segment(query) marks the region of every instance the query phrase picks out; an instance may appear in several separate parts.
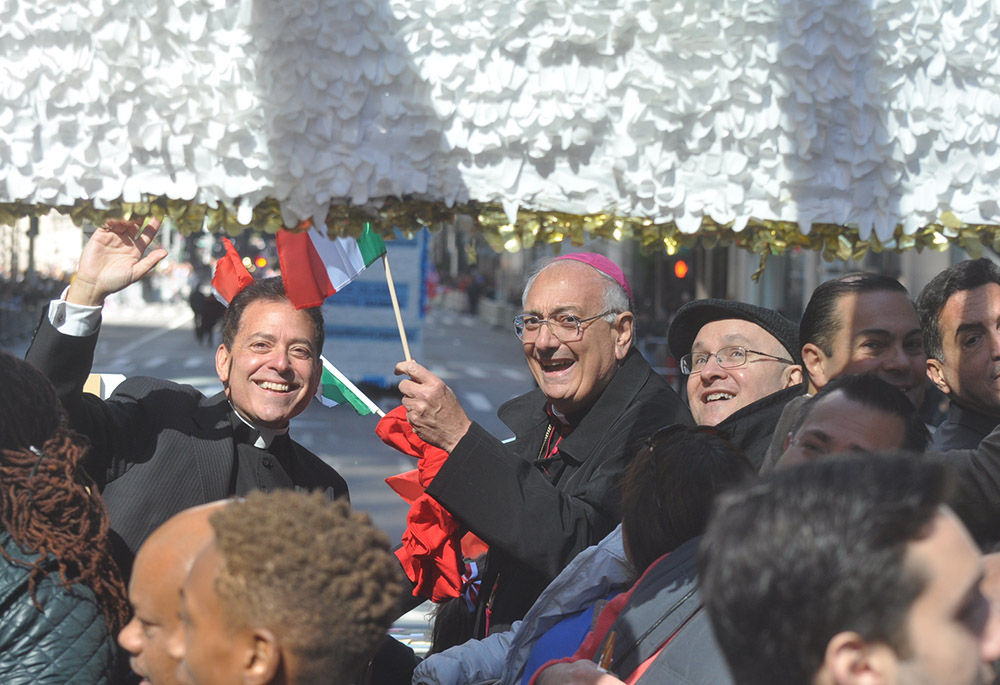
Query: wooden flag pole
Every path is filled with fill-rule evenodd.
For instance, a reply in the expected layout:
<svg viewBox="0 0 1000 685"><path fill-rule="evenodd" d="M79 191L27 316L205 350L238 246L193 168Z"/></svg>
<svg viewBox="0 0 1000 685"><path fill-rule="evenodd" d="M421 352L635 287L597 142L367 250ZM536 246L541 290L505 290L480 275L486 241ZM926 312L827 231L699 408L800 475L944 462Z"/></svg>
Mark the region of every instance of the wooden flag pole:
<svg viewBox="0 0 1000 685"><path fill-rule="evenodd" d="M387 256L387 253L383 258L386 278L389 290L397 324L405 356L405 360L409 361L413 359L410 353L395 288Z"/></svg>

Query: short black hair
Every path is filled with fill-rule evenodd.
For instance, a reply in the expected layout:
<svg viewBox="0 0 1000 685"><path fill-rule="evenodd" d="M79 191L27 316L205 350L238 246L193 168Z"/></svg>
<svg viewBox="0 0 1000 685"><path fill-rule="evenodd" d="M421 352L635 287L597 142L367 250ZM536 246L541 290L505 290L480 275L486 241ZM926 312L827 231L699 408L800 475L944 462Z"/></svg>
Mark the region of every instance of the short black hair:
<svg viewBox="0 0 1000 685"><path fill-rule="evenodd" d="M943 349L940 328L940 313L952 295L958 292L974 289L990 283L1000 284L1000 268L991 260L984 257L979 259L962 261L943 271L933 278L922 290L917 301L917 311L923 335L924 348L928 357L943 361Z"/></svg>
<svg viewBox="0 0 1000 685"><path fill-rule="evenodd" d="M884 291L899 292L908 297L909 295L905 287L895 279L884 275L864 272L852 272L835 279L822 283L814 290L804 311L799 326L799 341L801 346L810 343L820 348L828 357L833 355L833 347L836 334L847 323L837 318L837 306L840 299L848 295Z"/></svg>
<svg viewBox="0 0 1000 685"><path fill-rule="evenodd" d="M622 522L629 558L639 575L662 555L704 532L715 495L754 474L754 469L740 448L734 445L725 433L714 428L701 426L690 427L678 424L654 433L639 450L624 474L622 484Z"/></svg>
<svg viewBox="0 0 1000 685"><path fill-rule="evenodd" d="M404 592L399 562L390 550L389 538L373 524L368 514L355 510L343 499L331 503L321 492L306 493L283 488L273 493L254 492L212 513L209 519L222 565L213 584L226 618L231 624L269 627L297 658L298 683L352 683L371 658L393 620Z"/></svg>
<svg viewBox="0 0 1000 685"><path fill-rule="evenodd" d="M229 304L223 317L222 326L222 342L227 349L231 350L240 325L242 316L245 310L250 304L259 300L274 301L289 301L283 285L282 277L272 277L254 281L238 293ZM314 328L314 340L316 347L317 360L322 353L325 340L325 332L323 316L320 307L311 307L303 310L312 320Z"/></svg>
<svg viewBox="0 0 1000 685"><path fill-rule="evenodd" d="M904 563L909 542L925 538L929 525L950 493L951 482L946 464L905 453L822 459L772 472L720 495L698 554L703 597L717 637L735 681L743 685L772 685L776 683L810 684L821 666L829 640L842 631L855 631L867 642L882 642L905 656L909 649L906 620L911 604L924 588L926 576Z"/></svg>
<svg viewBox="0 0 1000 685"><path fill-rule="evenodd" d="M872 374L845 374L835 378L800 407L791 428L791 434L795 436L819 402L834 392L840 391L850 400L870 409L876 410L899 418L904 423L904 443L898 448L922 454L930 441L930 433L911 402L902 391Z"/></svg>

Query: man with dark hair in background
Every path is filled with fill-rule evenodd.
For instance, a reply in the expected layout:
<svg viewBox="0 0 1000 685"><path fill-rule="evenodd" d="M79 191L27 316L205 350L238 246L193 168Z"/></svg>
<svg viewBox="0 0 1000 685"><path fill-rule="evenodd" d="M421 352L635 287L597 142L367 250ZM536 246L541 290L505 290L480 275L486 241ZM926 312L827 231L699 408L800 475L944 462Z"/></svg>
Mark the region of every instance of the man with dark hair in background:
<svg viewBox="0 0 1000 685"><path fill-rule="evenodd" d="M347 501L330 502L318 493L307 494L286 490L268 494L256 492L213 513L209 520L215 536L196 558L181 591L182 638L170 643L171 656L179 661L178 680L188 685L348 685L357 681L391 624L402 590L396 558L390 553L388 538L372 524L367 514L351 511Z"/></svg>
<svg viewBox="0 0 1000 685"><path fill-rule="evenodd" d="M131 377L119 385L107 402L82 391L91 369L105 298L144 277L167 253L163 248L149 249L160 224L154 219L144 228L134 221L110 221L90 238L83 251L77 274L63 299L51 302L25 358L51 379L75 429L88 436L93 446L86 467L101 489L109 513L119 561L126 573L136 549L157 526L182 509L254 490L298 487L323 490L330 498L348 495L346 482L333 468L287 436L290 419L305 410L319 384L324 333L320 309L296 310L287 299L280 278L255 281L233 298L223 323L223 341L216 351L216 370L225 390L208 399L193 387L149 377Z"/></svg>
<svg viewBox="0 0 1000 685"><path fill-rule="evenodd" d="M906 289L895 279L878 274L855 272L822 283L813 291L799 324L799 339L808 388L807 394L791 400L785 407L764 460L764 469L771 469L784 450L784 442L799 409L809 396L814 395L833 379L842 374L873 374L903 392L918 411L923 401L927 380L925 368L926 361L919 321Z"/></svg>
<svg viewBox="0 0 1000 685"><path fill-rule="evenodd" d="M921 420L915 408L904 394L876 376L848 374L838 376L802 405L790 432L785 436L784 450L775 467L778 468L812 460L826 455L861 451L906 450L919 454L924 452L930 439L929 431Z"/></svg>
<svg viewBox="0 0 1000 685"><path fill-rule="evenodd" d="M940 390L948 396L950 402L948 416L935 433L932 445L935 450L974 449L1000 422L1000 268L987 257L961 262L941 272L925 286L918 299L918 308L927 356L927 373Z"/></svg>
<svg viewBox="0 0 1000 685"><path fill-rule="evenodd" d="M991 662L1000 658L1000 625L996 611L979 590L984 565L965 527L945 504L950 481L945 465L908 455L867 455L818 461L780 470L721 496L701 546L699 563L702 592L717 638L736 682L742 685L830 685L934 683L938 685L987 685L993 678Z"/></svg>

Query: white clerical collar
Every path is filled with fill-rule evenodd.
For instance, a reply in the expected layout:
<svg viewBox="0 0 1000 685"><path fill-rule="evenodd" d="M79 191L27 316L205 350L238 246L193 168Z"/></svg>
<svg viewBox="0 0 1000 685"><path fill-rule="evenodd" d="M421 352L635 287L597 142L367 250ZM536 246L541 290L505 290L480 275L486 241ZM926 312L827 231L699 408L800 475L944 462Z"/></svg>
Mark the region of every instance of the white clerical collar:
<svg viewBox="0 0 1000 685"><path fill-rule="evenodd" d="M277 429L266 427L259 427L255 425L242 416L240 412L233 407L235 415L245 424L258 432L258 437L254 443L254 446L261 449L267 449L276 437L288 433L288 427Z"/></svg>

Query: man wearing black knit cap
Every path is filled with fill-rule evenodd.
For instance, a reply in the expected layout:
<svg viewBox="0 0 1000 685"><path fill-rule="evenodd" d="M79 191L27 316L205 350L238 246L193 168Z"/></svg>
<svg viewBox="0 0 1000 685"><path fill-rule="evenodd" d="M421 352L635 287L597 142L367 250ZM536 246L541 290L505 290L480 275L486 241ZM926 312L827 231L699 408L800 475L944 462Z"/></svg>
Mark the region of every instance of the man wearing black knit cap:
<svg viewBox="0 0 1000 685"><path fill-rule="evenodd" d="M755 467L759 467L777 421L786 402L804 392L796 325L773 310L754 305L718 299L703 299L686 304L677 313L668 332L668 344L673 355L680 361L682 373L687 374L687 396L692 416L699 425L715 426L729 433L734 442L745 450Z"/></svg>

